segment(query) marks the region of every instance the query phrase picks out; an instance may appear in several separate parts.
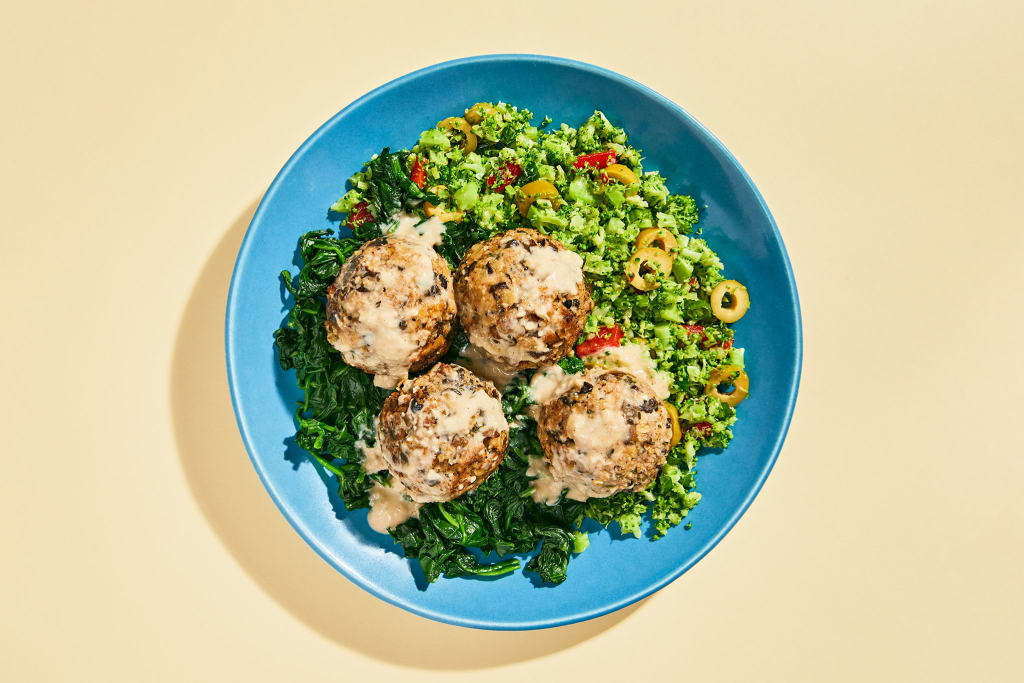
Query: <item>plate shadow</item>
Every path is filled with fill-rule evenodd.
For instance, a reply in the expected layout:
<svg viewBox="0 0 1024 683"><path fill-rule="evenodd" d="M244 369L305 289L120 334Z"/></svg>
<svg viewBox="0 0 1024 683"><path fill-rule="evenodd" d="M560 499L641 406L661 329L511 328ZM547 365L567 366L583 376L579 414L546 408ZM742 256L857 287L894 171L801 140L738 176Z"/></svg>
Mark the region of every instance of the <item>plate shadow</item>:
<svg viewBox="0 0 1024 683"><path fill-rule="evenodd" d="M452 626L425 619L378 600L344 578L312 551L278 511L255 474L237 430L227 385L223 340L225 305L232 268L241 240L259 203L253 201L230 226L209 257L192 290L178 330L169 382L175 434L181 465L192 494L210 526L243 569L269 596L311 629L339 645L377 659L403 666L438 670L483 669L541 657L573 647L613 627L637 610L643 601L606 616L577 624L538 631L494 632Z"/></svg>

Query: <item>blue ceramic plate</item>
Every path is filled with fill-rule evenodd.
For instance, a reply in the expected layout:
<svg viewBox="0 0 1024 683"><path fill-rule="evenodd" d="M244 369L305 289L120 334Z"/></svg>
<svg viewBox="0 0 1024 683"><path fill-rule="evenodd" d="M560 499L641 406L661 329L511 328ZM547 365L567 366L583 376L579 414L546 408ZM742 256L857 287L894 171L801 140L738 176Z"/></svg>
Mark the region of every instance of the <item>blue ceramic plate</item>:
<svg viewBox="0 0 1024 683"><path fill-rule="evenodd" d="M239 428L253 463L273 500L307 543L350 580L380 598L415 613L452 624L491 629L530 629L556 626L593 618L623 607L660 589L692 566L724 536L750 504L764 482L780 450L794 408L801 363L801 326L796 288L784 245L764 200L740 165L713 135L673 102L628 78L594 66L558 58L527 55L495 55L456 60L419 70L382 86L343 109L302 144L273 181L251 223L238 254L227 305L226 350L229 381ZM292 268L298 236L309 229L338 227L327 221L327 209L344 191L347 178L383 146L410 147L421 131L476 101L505 101L576 126L598 108L629 133L631 143L645 151L645 170L661 170L673 192L692 195L705 210L701 220L705 238L726 264L725 275L747 284L754 305L735 328L739 345L744 346L753 393L741 406L734 440L726 452L707 454L699 461L697 482L704 499L688 518L693 529L674 528L663 540L625 538L594 526L589 549L570 562L568 580L558 587L536 585L523 571L496 579L443 579L425 588L419 568L388 537L369 530L364 509L348 513L336 495L334 480L285 442L294 434L293 409L300 396L293 373L279 370L271 337L289 309L278 276L283 268Z"/></svg>

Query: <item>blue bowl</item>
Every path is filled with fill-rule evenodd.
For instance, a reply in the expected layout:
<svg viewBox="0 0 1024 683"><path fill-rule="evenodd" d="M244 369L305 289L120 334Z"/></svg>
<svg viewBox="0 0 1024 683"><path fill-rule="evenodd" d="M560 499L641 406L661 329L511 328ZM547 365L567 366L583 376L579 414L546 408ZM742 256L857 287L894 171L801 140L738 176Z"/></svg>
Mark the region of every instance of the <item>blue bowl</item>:
<svg viewBox="0 0 1024 683"><path fill-rule="evenodd" d="M674 103L642 85L608 70L565 59L528 55L494 55L455 60L419 70L380 87L352 103L324 124L295 152L271 184L248 229L238 255L227 303L226 350L229 381L239 428L255 468L277 506L311 547L350 580L383 600L423 616L452 624L489 629L529 629L551 627L593 618L621 608L660 589L689 569L727 533L756 496L776 460L789 424L797 393L802 351L800 313L794 279L783 242L764 200L737 161L709 131ZM726 276L747 284L753 303L749 313L735 327L739 346L744 346L753 391L741 407L734 440L726 452L705 454L698 463L697 483L704 499L688 518L693 529L675 528L660 540L626 538L593 525L590 548L570 562L568 580L558 587L544 586L522 572L494 579L443 579L427 587L415 562L405 559L390 538L368 529L365 510L348 512L336 495L334 480L292 445L294 402L301 397L293 373L279 370L271 334L281 324L289 305L278 278L281 269L292 267L298 236L309 229L337 227L327 220L327 209L344 191L347 178L381 147L410 147L423 129L477 101L505 101L576 126L598 108L629 133L631 143L645 151L645 170L661 170L672 192L690 194L705 208L701 220L705 238L726 264Z"/></svg>

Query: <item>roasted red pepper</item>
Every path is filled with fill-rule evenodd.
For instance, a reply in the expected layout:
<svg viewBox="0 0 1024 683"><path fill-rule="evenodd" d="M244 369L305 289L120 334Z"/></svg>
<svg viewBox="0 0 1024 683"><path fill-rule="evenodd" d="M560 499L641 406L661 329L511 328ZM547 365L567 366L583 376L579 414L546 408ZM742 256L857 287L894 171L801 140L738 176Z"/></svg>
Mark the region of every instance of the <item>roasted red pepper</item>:
<svg viewBox="0 0 1024 683"><path fill-rule="evenodd" d="M355 228L369 221L373 221L373 216L370 211L366 202L360 202L353 207L348 216L348 224L350 228Z"/></svg>
<svg viewBox="0 0 1024 683"><path fill-rule="evenodd" d="M690 426L687 431L692 432L698 438L707 438L712 432L712 425L707 422L699 422L701 423L696 423Z"/></svg>
<svg viewBox="0 0 1024 683"><path fill-rule="evenodd" d="M496 192L501 192L507 186L518 178L522 174L522 170L520 166L514 162L506 162L499 170L499 174L489 176L486 180L486 184Z"/></svg>
<svg viewBox="0 0 1024 683"><path fill-rule="evenodd" d="M574 164L575 168L582 168L586 167L599 168L604 168L611 164L616 163L616 154L614 150L607 150L605 151L591 154L579 155Z"/></svg>
<svg viewBox="0 0 1024 683"><path fill-rule="evenodd" d="M704 326L696 324L691 325L685 324L681 326L687 330L687 334L692 334L703 333L705 329Z"/></svg>
<svg viewBox="0 0 1024 683"><path fill-rule="evenodd" d="M418 156L414 160L410 175L411 180L422 189L426 184L426 176L425 165Z"/></svg>
<svg viewBox="0 0 1024 683"><path fill-rule="evenodd" d="M592 355L606 348L619 346L624 334L620 326L616 325L611 327L601 327L597 333L580 344L576 348L576 355L581 358L587 356Z"/></svg>

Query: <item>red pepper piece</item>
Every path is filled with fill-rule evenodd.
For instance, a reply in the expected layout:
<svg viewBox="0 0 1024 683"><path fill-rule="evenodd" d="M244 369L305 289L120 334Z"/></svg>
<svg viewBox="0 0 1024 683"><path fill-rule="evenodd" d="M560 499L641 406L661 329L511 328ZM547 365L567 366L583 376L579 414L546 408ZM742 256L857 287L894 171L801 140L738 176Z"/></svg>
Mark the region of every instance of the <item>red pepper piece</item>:
<svg viewBox="0 0 1024 683"><path fill-rule="evenodd" d="M693 432L697 438L704 438L709 437L713 430L711 424L707 422L694 423L689 427L688 431Z"/></svg>
<svg viewBox="0 0 1024 683"><path fill-rule="evenodd" d="M620 326L616 325L611 327L603 327L593 336L589 338L577 346L576 351L576 355L581 358L587 356L592 355L606 348L619 346L624 334Z"/></svg>
<svg viewBox="0 0 1024 683"><path fill-rule="evenodd" d="M361 202L352 207L348 217L348 224L350 228L355 228L369 221L373 221L373 216L368 207L367 202Z"/></svg>
<svg viewBox="0 0 1024 683"><path fill-rule="evenodd" d="M522 170L520 166L514 162L507 162L499 169L499 175L492 175L488 177L486 181L487 185L497 192L501 192L506 186L513 182L522 174Z"/></svg>
<svg viewBox="0 0 1024 683"><path fill-rule="evenodd" d="M575 168L582 168L586 167L599 168L604 168L611 164L616 163L616 154L614 150L607 150L605 151L591 154L579 155L574 165Z"/></svg>
<svg viewBox="0 0 1024 683"><path fill-rule="evenodd" d="M422 189L426 184L426 176L425 165L418 156L414 160L410 175L411 180Z"/></svg>

